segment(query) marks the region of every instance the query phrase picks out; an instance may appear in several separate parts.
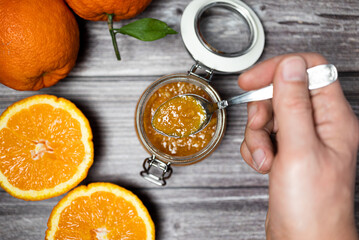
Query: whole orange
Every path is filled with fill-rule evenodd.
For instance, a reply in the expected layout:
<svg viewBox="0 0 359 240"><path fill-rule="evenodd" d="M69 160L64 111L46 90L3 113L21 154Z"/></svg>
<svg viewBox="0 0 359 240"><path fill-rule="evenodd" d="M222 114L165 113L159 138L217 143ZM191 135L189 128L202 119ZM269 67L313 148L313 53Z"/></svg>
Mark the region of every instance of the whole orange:
<svg viewBox="0 0 359 240"><path fill-rule="evenodd" d="M88 20L97 21L107 21L108 17L108 14L113 14L113 20L118 21L124 19L129 19L134 17L140 13L150 4L151 0L66 0L69 6L81 17Z"/></svg>
<svg viewBox="0 0 359 240"><path fill-rule="evenodd" d="M54 85L61 79L67 76L75 64L79 47L79 29L75 17L66 5L63 0L0 0L0 82L9 87L19 90L36 90Z"/></svg>

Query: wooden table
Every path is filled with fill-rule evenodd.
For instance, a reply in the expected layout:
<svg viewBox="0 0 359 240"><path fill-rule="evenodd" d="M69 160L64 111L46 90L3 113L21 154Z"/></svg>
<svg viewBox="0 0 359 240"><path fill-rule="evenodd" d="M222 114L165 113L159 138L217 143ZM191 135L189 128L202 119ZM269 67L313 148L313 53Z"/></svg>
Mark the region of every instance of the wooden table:
<svg viewBox="0 0 359 240"><path fill-rule="evenodd" d="M118 62L115 57L107 27L106 22L92 22L78 19L81 33L81 47L77 64L69 76L52 87L35 92L19 92L0 85L0 112L16 101L35 94L51 94L71 100L80 108L89 119L94 135L95 159L88 176L82 184L93 182L111 182L130 189L143 200L155 222L158 239L265 239L264 225L268 198L268 177L258 174L243 162L239 149L243 138L247 115L245 105L233 107L228 113L227 132L219 148L207 159L195 165L174 168L174 173L165 188L156 186L142 179L139 174L144 159L149 156L139 143L134 128L134 112L136 104L141 94L148 85L162 75L187 72L194 62L183 45L180 34L169 36L156 42L144 42L125 36L118 37L119 44L123 60ZM264 25L266 36L266 45L260 61L280 54L303 51L312 51L321 53L338 68L341 83L347 98L357 115L359 114L359 4L357 0L284 1L284 0L246 1L258 15ZM44 239L47 220L53 207L63 196L37 202L28 202L14 198L0 188L0 240L16 240ZM137 18L152 17L163 20L176 30L180 31L180 21L182 12L190 0L153 0L152 4ZM224 99L241 92L236 82L237 74L231 75L215 75L212 83ZM359 223L359 190L357 186L356 199L356 218ZM128 21L114 24L120 26Z"/></svg>

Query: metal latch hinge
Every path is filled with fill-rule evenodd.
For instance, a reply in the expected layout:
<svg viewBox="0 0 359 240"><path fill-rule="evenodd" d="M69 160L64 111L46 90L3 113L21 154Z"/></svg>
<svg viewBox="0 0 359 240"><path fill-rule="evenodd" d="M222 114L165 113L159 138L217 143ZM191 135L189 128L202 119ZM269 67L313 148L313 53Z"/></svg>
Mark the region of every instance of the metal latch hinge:
<svg viewBox="0 0 359 240"><path fill-rule="evenodd" d="M195 61L197 62L193 65L188 73L190 75L192 75L202 79L208 82L210 82L212 78L214 70L206 67L203 65L198 61ZM199 69L203 69L205 74L206 75L202 76L196 73L196 71Z"/></svg>
<svg viewBox="0 0 359 240"><path fill-rule="evenodd" d="M140 175L147 180L151 182L160 186L165 186L166 184L166 179L170 178L170 177L172 173L172 169L170 165L170 163L165 163L160 160L156 159L155 156L151 156L153 157L146 158L144 161L143 166L144 171L141 171Z"/></svg>

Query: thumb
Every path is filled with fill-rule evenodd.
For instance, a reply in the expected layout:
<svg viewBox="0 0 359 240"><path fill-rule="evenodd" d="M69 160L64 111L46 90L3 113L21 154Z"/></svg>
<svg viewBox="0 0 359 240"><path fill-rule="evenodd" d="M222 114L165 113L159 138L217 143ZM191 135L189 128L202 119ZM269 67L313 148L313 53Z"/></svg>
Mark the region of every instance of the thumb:
<svg viewBox="0 0 359 240"><path fill-rule="evenodd" d="M308 83L305 60L299 56L291 56L282 60L277 69L274 78L273 109L278 128L277 137L280 152L282 148L287 152L293 154L297 154L302 152L312 145L316 138L310 94L308 88Z"/></svg>

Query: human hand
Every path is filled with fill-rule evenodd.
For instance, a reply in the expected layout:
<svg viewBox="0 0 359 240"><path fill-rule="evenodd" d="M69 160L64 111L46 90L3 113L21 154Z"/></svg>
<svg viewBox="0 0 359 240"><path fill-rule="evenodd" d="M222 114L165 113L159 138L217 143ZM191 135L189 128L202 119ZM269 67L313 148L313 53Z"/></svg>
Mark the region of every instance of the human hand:
<svg viewBox="0 0 359 240"><path fill-rule="evenodd" d="M338 81L326 87L310 91L308 89L306 69L318 65L327 63L323 56L313 53L299 53L279 56L260 63L241 75L238 82L240 87L245 90L254 90L268 85L273 82L274 87L273 100L248 103L248 122L246 128L244 140L241 147L241 153L244 159L252 168L261 173L269 173L269 204L266 222L266 231L267 239L275 240L280 239L316 239L343 239L347 240L358 239L354 216L354 193L356 169L356 162L359 140L359 127L358 120L344 96ZM270 137L271 133L276 133L276 147L274 147Z"/></svg>

